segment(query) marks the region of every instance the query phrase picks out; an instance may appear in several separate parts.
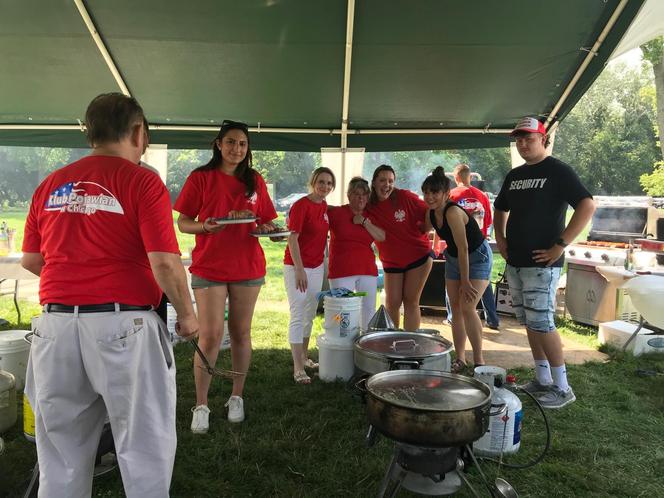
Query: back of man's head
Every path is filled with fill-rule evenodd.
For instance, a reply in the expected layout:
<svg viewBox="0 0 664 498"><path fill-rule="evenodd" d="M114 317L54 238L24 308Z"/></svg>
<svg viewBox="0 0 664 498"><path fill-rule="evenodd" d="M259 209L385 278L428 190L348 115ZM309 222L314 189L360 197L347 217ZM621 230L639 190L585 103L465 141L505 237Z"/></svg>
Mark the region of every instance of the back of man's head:
<svg viewBox="0 0 664 498"><path fill-rule="evenodd" d="M460 163L455 166L454 171L455 179L457 178L465 184L470 184L470 175L471 173L469 165L464 163Z"/></svg>
<svg viewBox="0 0 664 498"><path fill-rule="evenodd" d="M88 142L93 147L105 144L119 142L132 132L133 127L141 124L145 119L143 110L135 99L120 93L106 93L95 97L89 105L86 112L85 120Z"/></svg>

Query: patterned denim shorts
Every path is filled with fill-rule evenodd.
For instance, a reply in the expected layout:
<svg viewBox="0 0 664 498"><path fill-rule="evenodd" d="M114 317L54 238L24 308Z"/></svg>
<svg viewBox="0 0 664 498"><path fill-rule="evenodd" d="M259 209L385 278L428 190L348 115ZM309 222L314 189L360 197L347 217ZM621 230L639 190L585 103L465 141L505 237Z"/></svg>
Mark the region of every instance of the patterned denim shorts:
<svg viewBox="0 0 664 498"><path fill-rule="evenodd" d="M556 290L561 271L561 267L514 267L506 264L505 273L509 286L512 302L512 307L520 324L524 325L530 330L545 333L555 331L554 319Z"/></svg>
<svg viewBox="0 0 664 498"><path fill-rule="evenodd" d="M489 243L485 240L477 249L469 254L469 276L470 280L490 280L492 270L493 256ZM450 256L446 250L445 255L446 260L445 269L445 278L451 280L460 280L460 269L457 257Z"/></svg>

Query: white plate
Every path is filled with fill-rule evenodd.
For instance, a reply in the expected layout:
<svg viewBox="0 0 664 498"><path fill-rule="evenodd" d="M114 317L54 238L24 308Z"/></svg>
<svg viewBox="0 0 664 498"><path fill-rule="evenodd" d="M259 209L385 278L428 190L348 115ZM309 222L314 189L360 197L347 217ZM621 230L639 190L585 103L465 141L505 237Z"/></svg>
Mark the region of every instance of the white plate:
<svg viewBox="0 0 664 498"><path fill-rule="evenodd" d="M291 232L287 230L283 231L268 233L251 233L252 236L257 237L287 237Z"/></svg>
<svg viewBox="0 0 664 498"><path fill-rule="evenodd" d="M250 223L255 222L257 218L253 217L251 218L217 218L213 220L215 224L222 225L237 224Z"/></svg>

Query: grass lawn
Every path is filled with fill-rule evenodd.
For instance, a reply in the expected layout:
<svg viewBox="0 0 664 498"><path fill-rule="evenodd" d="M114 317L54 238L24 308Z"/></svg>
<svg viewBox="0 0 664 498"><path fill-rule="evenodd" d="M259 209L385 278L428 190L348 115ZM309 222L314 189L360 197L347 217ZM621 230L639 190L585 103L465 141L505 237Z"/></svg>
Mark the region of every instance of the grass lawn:
<svg viewBox="0 0 664 498"><path fill-rule="evenodd" d="M178 396L178 447L171 492L174 497L374 497L391 456L392 445L382 437L373 448L365 448L366 418L362 401L344 383L328 384L316 381L311 386L297 386L293 381L287 338L288 311L281 276L281 261L285 244L264 242L268 264L267 285L263 288L253 323L254 355L245 393L246 421L238 426L227 423L223 406L230 393L230 382L215 380L210 391L211 427L208 435L194 435L188 430L194 398L191 347L187 344L176 345ZM522 497L647 497L664 496L664 376L640 377L634 373L637 368L664 370L664 356L632 357L609 349L610 361L567 367L578 401L559 411L547 411L552 432L552 448L541 464L525 470L500 469L500 475L512 483ZM20 422L3 436L7 448L0 458L0 496L22 496L36 458L34 446L23 438ZM543 424L533 404L524 400L522 447L517 454L504 460L518 465L535 459L544 444ZM124 496L118 471L96 480L93 495L107 497ZM595 331L566 321L559 322L561 332L596 345ZM16 320L11 299L0 299L0 316ZM23 303L22 311L27 318L21 328L28 328L29 316L38 312L38 306ZM485 496L475 468L467 471L472 484ZM498 472L497 466L486 462L483 469L493 481ZM531 372L524 369L514 371L520 379L527 378ZM314 335L322 333L320 316L315 322ZM230 367L229 353L224 353L221 366ZM455 496L473 497L467 488ZM401 490L399 497L418 496Z"/></svg>

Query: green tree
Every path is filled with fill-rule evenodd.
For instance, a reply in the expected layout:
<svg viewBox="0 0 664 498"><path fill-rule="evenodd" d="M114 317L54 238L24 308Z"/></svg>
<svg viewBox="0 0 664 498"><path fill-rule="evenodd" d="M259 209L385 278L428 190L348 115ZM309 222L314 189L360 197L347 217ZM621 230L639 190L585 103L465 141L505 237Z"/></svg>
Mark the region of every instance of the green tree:
<svg viewBox="0 0 664 498"><path fill-rule="evenodd" d="M659 142L662 154L664 156L664 142L661 138L661 134L664 129L664 36L660 36L644 44L640 47L644 58L651 65L654 76L656 95L657 123L660 136Z"/></svg>
<svg viewBox="0 0 664 498"><path fill-rule="evenodd" d="M321 165L321 158L320 153L276 151L256 151L253 153L254 159L254 165L259 172L263 175L266 181L275 185L275 197L279 198L295 192L302 192L306 191L306 185L310 175L313 170Z"/></svg>
<svg viewBox="0 0 664 498"><path fill-rule="evenodd" d="M211 157L211 150L186 149L169 149L167 158L168 164L167 177L166 182L172 202L176 199L182 189L185 181L193 169L207 163Z"/></svg>
<svg viewBox="0 0 664 498"><path fill-rule="evenodd" d="M320 154L314 153L286 152L282 151L253 151L253 166L264 178L266 182L275 184L275 197L282 197L290 193L305 191L307 181L311 171L320 165ZM211 150L203 150L173 149L168 151L168 165L167 184L172 201L177 198L187 178L193 169L207 163L211 157Z"/></svg>
<svg viewBox="0 0 664 498"><path fill-rule="evenodd" d="M73 149L38 147L8 147L2 146L0 150L0 201L6 205L25 205L31 198L32 194L42 179L49 173L86 155L89 151L85 149Z"/></svg>
<svg viewBox="0 0 664 498"><path fill-rule="evenodd" d="M645 174L640 177L640 181L643 188L646 193L651 196L664 196L664 162L662 161L656 163L652 174Z"/></svg>
<svg viewBox="0 0 664 498"><path fill-rule="evenodd" d="M555 142L555 156L572 165L591 192L598 194L638 195L643 193L639 180L640 176L651 171L654 163L662 159L655 135L655 110L653 104L652 77L644 67L632 68L624 65L608 66L560 126Z"/></svg>
<svg viewBox="0 0 664 498"><path fill-rule="evenodd" d="M485 190L491 192L498 192L506 175L511 170L511 160L508 146L500 148L474 149L462 150L458 151L460 162L464 162L468 164L473 172L479 173L482 177L485 183Z"/></svg>

